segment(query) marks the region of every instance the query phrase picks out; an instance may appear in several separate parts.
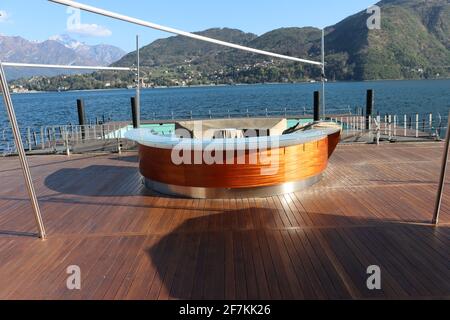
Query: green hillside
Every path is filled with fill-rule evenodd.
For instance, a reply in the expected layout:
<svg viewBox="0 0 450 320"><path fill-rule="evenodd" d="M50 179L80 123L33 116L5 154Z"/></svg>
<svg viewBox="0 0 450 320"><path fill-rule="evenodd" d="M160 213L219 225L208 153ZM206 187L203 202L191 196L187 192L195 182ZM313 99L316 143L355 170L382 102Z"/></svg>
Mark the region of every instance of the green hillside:
<svg viewBox="0 0 450 320"><path fill-rule="evenodd" d="M355 14L332 26L326 28L325 44L326 48L327 75L330 80L419 79L450 77L450 2L446 0L384 0L378 3L381 8L381 30L368 30L367 25L369 14L364 10ZM178 36L155 41L141 49L142 74L146 85L152 86L278 82L287 82L315 80L320 79L320 71L318 67L273 59ZM211 29L198 33L211 37L256 48L319 61L321 30L311 27L298 28L292 27L274 30L260 36L234 29ZM88 86L102 86L101 79L111 79L111 87L122 87L133 82L133 74L122 75L120 81L116 81L112 73L98 73L77 78L77 87L83 87L83 78ZM35 89L57 87L72 88L69 77L54 77L48 83L47 79L36 79L26 85ZM130 66L136 62L136 52L131 52L113 65L120 66Z"/></svg>

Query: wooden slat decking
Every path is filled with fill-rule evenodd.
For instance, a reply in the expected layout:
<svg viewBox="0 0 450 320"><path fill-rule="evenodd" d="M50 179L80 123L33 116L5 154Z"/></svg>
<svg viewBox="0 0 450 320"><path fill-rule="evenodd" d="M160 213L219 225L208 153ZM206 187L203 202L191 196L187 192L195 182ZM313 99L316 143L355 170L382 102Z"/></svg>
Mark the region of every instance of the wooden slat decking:
<svg viewBox="0 0 450 320"><path fill-rule="evenodd" d="M324 179L308 191L262 199L208 200L174 199L151 194L140 185L135 154L112 155L38 156L29 158L49 238L43 242L33 237L35 226L16 157L0 159L0 299L211 299L260 299L437 298L450 298L450 188L445 191L440 227L430 227L443 144L423 143L375 146L371 145L342 145L337 148ZM366 286L366 268L374 263L382 269L382 291L369 291ZM66 268L71 265L80 265L82 273L82 291L66 290Z"/></svg>

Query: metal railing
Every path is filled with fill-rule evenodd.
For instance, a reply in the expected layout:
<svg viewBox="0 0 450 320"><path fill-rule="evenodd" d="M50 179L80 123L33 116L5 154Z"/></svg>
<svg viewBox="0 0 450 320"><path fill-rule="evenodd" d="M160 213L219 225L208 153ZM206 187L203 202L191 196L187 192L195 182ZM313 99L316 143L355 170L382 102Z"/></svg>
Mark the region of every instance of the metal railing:
<svg viewBox="0 0 450 320"><path fill-rule="evenodd" d="M163 120L198 119L215 119L226 118L249 117L290 117L288 116L297 117L305 117L310 116L312 119L313 112L313 108L308 106L303 107L289 108L288 107L279 109L271 108L263 108L256 110L244 109L244 110L228 108L222 111L213 110L211 109L194 111L194 110L179 112L171 111L167 113L161 113L155 112L147 113L145 118L152 121ZM333 115L340 114L352 114L352 108L344 107L330 110Z"/></svg>
<svg viewBox="0 0 450 320"><path fill-rule="evenodd" d="M92 124L82 126L78 125L67 125L32 127L21 128L21 133L26 151L30 153L63 153L90 151L119 151L135 145L126 143L123 138L126 131L131 129L130 123L124 122L110 122L106 123ZM394 140L398 138L407 138L431 140L439 140L444 136L447 129L447 116L428 114L394 115L388 114L375 116L367 118L361 114L362 108L343 108L332 110L333 116L328 116L323 120L332 120L342 125L344 137L369 135L369 140L377 135L388 140ZM312 119L312 110L305 107L299 110L299 108L293 109L273 110L265 109L255 112L230 110L220 113L205 112L201 113L187 112L181 113L159 114L154 116L151 120L169 123L173 120L188 119L200 119L249 117L288 117L294 119L301 118ZM2 128L0 132L0 155L5 156L17 153L10 128ZM169 131L162 134L172 134Z"/></svg>
<svg viewBox="0 0 450 320"><path fill-rule="evenodd" d="M367 117L362 115L358 115L331 117L331 120L342 124L343 131L345 136L369 134L370 135L378 135L388 140L393 141L397 139L408 140L404 138L427 140L441 140L444 136L447 129L447 122L448 116L444 117L439 114L437 116L430 114L395 115L389 114Z"/></svg>
<svg viewBox="0 0 450 320"><path fill-rule="evenodd" d="M85 126L75 125L49 126L22 128L21 133L26 151L30 153L68 153L73 149L85 147L90 145L93 147L91 151L95 151L97 145L99 150L103 149L105 145L116 143L118 147L122 143L123 135L129 127L120 123L109 123L105 124L83 125ZM11 155L16 153L16 149L12 139L11 129L2 129L0 140L0 151L3 156Z"/></svg>

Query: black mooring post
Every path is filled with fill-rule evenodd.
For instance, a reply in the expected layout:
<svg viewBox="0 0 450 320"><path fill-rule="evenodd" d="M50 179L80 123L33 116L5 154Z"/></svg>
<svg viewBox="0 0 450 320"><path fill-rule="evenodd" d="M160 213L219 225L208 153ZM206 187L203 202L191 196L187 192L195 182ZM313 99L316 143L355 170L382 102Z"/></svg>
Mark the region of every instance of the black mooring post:
<svg viewBox="0 0 450 320"><path fill-rule="evenodd" d="M85 114L84 101L81 99L77 99L77 106L78 114L79 124L81 128L82 138L84 141L85 137L85 129L86 119Z"/></svg>
<svg viewBox="0 0 450 320"><path fill-rule="evenodd" d="M139 128L140 125L139 120L139 112L135 97L131 97L131 104L132 118L133 128Z"/></svg>
<svg viewBox="0 0 450 320"><path fill-rule="evenodd" d="M370 90L367 90L366 101L366 130L369 130L370 126L369 119L373 112L374 96L374 92L372 89L368 89Z"/></svg>
<svg viewBox="0 0 450 320"><path fill-rule="evenodd" d="M320 93L319 91L315 91L314 94L314 121L320 121Z"/></svg>

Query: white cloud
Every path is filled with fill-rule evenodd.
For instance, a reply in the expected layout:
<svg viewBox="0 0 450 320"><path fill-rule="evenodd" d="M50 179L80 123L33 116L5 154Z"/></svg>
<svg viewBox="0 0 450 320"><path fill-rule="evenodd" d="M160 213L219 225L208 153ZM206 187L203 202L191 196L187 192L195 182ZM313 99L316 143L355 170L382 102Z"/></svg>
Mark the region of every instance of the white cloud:
<svg viewBox="0 0 450 320"><path fill-rule="evenodd" d="M0 10L0 23L5 22L7 22L9 18L9 14L5 11L4 10Z"/></svg>
<svg viewBox="0 0 450 320"><path fill-rule="evenodd" d="M71 26L67 30L68 32L84 36L99 37L108 37L112 35L112 31L105 27L100 25L94 24L87 24L79 23L81 24L76 24Z"/></svg>

